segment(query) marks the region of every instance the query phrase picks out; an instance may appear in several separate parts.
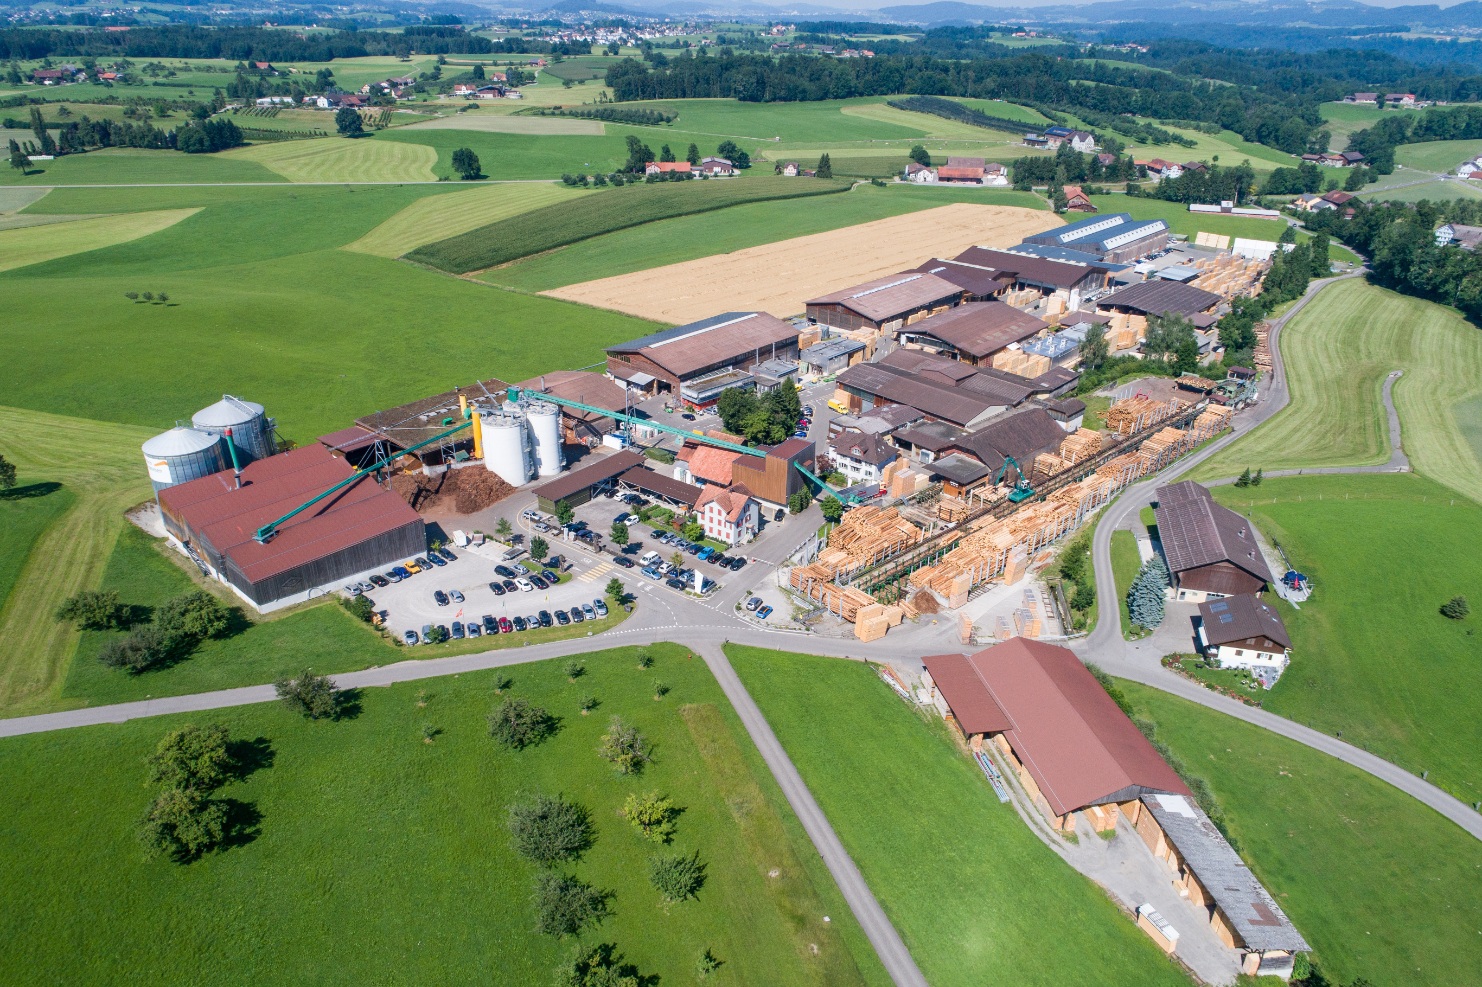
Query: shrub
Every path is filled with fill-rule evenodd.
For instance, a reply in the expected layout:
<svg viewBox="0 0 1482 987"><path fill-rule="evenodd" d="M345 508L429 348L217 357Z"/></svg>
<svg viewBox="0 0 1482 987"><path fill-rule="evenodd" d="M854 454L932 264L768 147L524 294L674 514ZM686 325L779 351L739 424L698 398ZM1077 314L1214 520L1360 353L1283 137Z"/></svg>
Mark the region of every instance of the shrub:
<svg viewBox="0 0 1482 987"><path fill-rule="evenodd" d="M697 959L695 970L696 978L700 980L707 979L709 975L721 967L722 962L714 956L711 948L705 948Z"/></svg>
<svg viewBox="0 0 1482 987"><path fill-rule="evenodd" d="M529 801L512 805L509 810L508 828L511 834L511 845L520 855L533 862L544 865L577 858L591 846L594 840L594 832L587 809L558 797L538 795Z"/></svg>
<svg viewBox="0 0 1482 987"><path fill-rule="evenodd" d="M172 598L160 607L154 615L154 623L169 633L189 640L193 644L202 640L220 635L226 631L230 623L230 611L212 594L199 590Z"/></svg>
<svg viewBox="0 0 1482 987"><path fill-rule="evenodd" d="M329 676L315 675L306 668L297 678L284 678L275 683L275 689L280 700L286 707L310 719L337 719L339 711L339 693Z"/></svg>
<svg viewBox="0 0 1482 987"><path fill-rule="evenodd" d="M1440 607L1440 612L1443 616L1455 620L1461 620L1468 616L1470 611L1469 604L1465 596L1458 595L1450 599Z"/></svg>
<svg viewBox="0 0 1482 987"><path fill-rule="evenodd" d="M519 750L538 744L554 734L557 725L555 719L545 709L533 705L523 698L506 698L488 717L489 733L508 749Z"/></svg>
<svg viewBox="0 0 1482 987"><path fill-rule="evenodd" d="M535 878L533 899L537 915L537 931L557 937L575 936L590 924L599 923L608 916L611 892L600 890L576 878L545 870Z"/></svg>
<svg viewBox="0 0 1482 987"><path fill-rule="evenodd" d="M669 843L675 831L675 820L680 810L675 806L670 798L655 791L640 794L629 794L622 809L622 814L645 838L658 843Z"/></svg>
<svg viewBox="0 0 1482 987"><path fill-rule="evenodd" d="M641 772L643 765L652 761L651 749L646 739L633 727L624 723L620 717L613 716L608 733L603 736L598 751L601 756L613 764L621 774L635 774Z"/></svg>
<svg viewBox="0 0 1482 987"><path fill-rule="evenodd" d="M109 667L123 669L132 674L139 674L156 667L169 663L178 654L179 642L155 624L135 628L127 637L106 642L98 653L98 660Z"/></svg>
<svg viewBox="0 0 1482 987"><path fill-rule="evenodd" d="M353 597L339 597L340 604L346 611L359 620L369 623L374 613L374 607L369 598L362 595Z"/></svg>
<svg viewBox="0 0 1482 987"><path fill-rule="evenodd" d="M214 723L203 727L188 724L165 735L147 761L150 771L150 781L171 789L205 791L215 788L225 781L232 766L232 759L227 748L230 732L223 726Z"/></svg>
<svg viewBox="0 0 1482 987"><path fill-rule="evenodd" d="M674 904L697 896L706 879L706 865L700 862L698 852L688 855L666 855L650 858L648 866L650 882L660 894L666 904Z"/></svg>
<svg viewBox="0 0 1482 987"><path fill-rule="evenodd" d="M111 591L83 591L69 598L58 607L55 616L58 621L74 623L80 630L108 630L124 627L127 621L128 608L121 603L117 593Z"/></svg>
<svg viewBox="0 0 1482 987"><path fill-rule="evenodd" d="M577 660L573 659L567 661L563 667L564 672L570 682L574 682L585 673L585 667L583 663Z"/></svg>

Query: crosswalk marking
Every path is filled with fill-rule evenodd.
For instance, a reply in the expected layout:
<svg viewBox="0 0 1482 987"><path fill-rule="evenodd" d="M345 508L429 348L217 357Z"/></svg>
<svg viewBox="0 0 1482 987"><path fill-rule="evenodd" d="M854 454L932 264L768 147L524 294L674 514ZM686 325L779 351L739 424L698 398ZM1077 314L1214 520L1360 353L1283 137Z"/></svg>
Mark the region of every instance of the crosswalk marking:
<svg viewBox="0 0 1482 987"><path fill-rule="evenodd" d="M576 577L577 581L586 582L591 582L605 575L616 567L611 562L604 562Z"/></svg>

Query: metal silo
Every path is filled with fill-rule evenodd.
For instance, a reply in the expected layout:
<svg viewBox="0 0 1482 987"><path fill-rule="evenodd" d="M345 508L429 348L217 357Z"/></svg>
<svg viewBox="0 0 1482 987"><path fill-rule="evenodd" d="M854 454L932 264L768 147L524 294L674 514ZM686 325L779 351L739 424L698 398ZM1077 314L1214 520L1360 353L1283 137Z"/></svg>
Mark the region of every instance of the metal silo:
<svg viewBox="0 0 1482 987"><path fill-rule="evenodd" d="M240 399L230 395L224 395L222 400L197 412L192 418L193 428L220 436L228 429L232 429L232 439L243 462L266 458L276 452L273 434L274 422L266 416L264 407L257 403Z"/></svg>
<svg viewBox="0 0 1482 987"><path fill-rule="evenodd" d="M540 476L551 476L560 472L564 465L560 429L559 410L553 403L533 401L527 405L525 412L534 436L536 465Z"/></svg>
<svg viewBox="0 0 1482 987"><path fill-rule="evenodd" d="M144 442L141 447L155 492L190 480L220 472L227 468L226 455L222 441L218 435L181 426L177 426Z"/></svg>
<svg viewBox="0 0 1482 987"><path fill-rule="evenodd" d="M482 407L477 408L478 427L482 433L480 439L486 468L514 486L524 485L532 479L534 471L534 452L527 422L519 414Z"/></svg>

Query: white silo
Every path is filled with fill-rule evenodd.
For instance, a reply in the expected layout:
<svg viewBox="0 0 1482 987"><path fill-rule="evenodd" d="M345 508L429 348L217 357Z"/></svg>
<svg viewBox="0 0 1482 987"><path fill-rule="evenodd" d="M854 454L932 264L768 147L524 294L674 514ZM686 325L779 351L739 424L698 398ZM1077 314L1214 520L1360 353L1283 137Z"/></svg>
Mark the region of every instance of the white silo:
<svg viewBox="0 0 1482 987"><path fill-rule="evenodd" d="M192 418L194 429L222 436L228 428L232 430L232 440L242 464L273 455L276 451L272 433L273 423L267 418L263 405L224 394L221 400L197 412Z"/></svg>
<svg viewBox="0 0 1482 987"><path fill-rule="evenodd" d="M536 465L540 476L551 476L560 472L564 465L560 430L559 409L553 404L541 401L533 401L526 407L525 412L534 435Z"/></svg>
<svg viewBox="0 0 1482 987"><path fill-rule="evenodd" d="M527 423L520 415L488 408L479 408L479 427L481 431L481 443L486 468L514 486L522 485L532 480L534 469L534 454Z"/></svg>
<svg viewBox="0 0 1482 987"><path fill-rule="evenodd" d="M190 480L220 472L227 468L226 455L222 441L218 435L181 426L177 426L144 442L141 447L155 492Z"/></svg>

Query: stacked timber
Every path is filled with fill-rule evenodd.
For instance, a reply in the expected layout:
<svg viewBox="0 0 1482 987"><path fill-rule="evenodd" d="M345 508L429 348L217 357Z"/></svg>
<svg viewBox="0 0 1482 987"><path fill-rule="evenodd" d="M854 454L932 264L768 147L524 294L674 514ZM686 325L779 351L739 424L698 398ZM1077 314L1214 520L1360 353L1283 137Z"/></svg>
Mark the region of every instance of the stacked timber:
<svg viewBox="0 0 1482 987"><path fill-rule="evenodd" d="M1191 425L1190 432L1195 443L1201 442L1227 428L1230 422L1233 412L1229 407L1218 405L1210 405L1199 414Z"/></svg>
<svg viewBox="0 0 1482 987"><path fill-rule="evenodd" d="M969 510L969 504L960 497L944 496L936 504L937 518L948 523L960 523L965 519Z"/></svg>
<svg viewBox="0 0 1482 987"><path fill-rule="evenodd" d="M1158 401L1140 393L1131 397L1115 402L1102 415L1109 430L1121 435L1131 435L1171 416L1179 410L1180 404L1174 400Z"/></svg>
<svg viewBox="0 0 1482 987"><path fill-rule="evenodd" d="M802 595L819 604L825 609L849 622L854 623L860 608L875 605L875 600L870 594L853 587L841 587L832 581L833 573L822 563L814 563L794 568L789 575L790 585Z"/></svg>
<svg viewBox="0 0 1482 987"><path fill-rule="evenodd" d="M861 506L846 512L840 522L829 534L828 547L818 558L822 563L827 555L836 572L851 572L889 557L922 540L924 531L902 517L898 509Z"/></svg>
<svg viewBox="0 0 1482 987"><path fill-rule="evenodd" d="M1192 433L1169 427L1165 427L1145 440L1138 452L1144 463L1144 475L1157 471L1170 463L1179 456L1191 449L1193 444Z"/></svg>
<svg viewBox="0 0 1482 987"><path fill-rule="evenodd" d="M992 361L993 368L1027 378L1035 378L1047 372L1051 366L1049 358L1042 355L1027 353L1016 344L1011 345L994 354Z"/></svg>
<svg viewBox="0 0 1482 987"><path fill-rule="evenodd" d="M1069 436L1062 442L1059 452L1060 458L1071 464L1078 463L1099 453L1102 447L1102 434L1091 429L1081 428Z"/></svg>
<svg viewBox="0 0 1482 987"><path fill-rule="evenodd" d="M1044 481L1066 470L1071 464L1061 457L1052 453L1040 453L1034 460L1031 471L1032 478L1031 483L1035 486L1043 485Z"/></svg>

